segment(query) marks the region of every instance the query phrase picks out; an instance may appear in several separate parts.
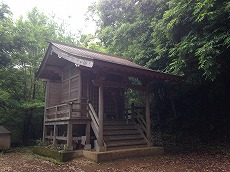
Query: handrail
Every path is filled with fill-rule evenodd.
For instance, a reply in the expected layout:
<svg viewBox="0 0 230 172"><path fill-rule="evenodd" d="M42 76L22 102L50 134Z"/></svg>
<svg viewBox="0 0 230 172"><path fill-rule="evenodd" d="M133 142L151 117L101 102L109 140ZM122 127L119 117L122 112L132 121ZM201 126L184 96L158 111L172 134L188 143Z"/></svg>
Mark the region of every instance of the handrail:
<svg viewBox="0 0 230 172"><path fill-rule="evenodd" d="M127 116L131 115L131 119L134 121L137 128L148 144L149 145L151 145L151 140L148 140L147 133L147 126L146 121L144 117L140 112L140 110L144 110L146 108L142 107L138 107L134 106L134 104L132 104L132 106L129 108L127 108L125 109L126 115ZM129 120L128 117L127 120Z"/></svg>
<svg viewBox="0 0 230 172"><path fill-rule="evenodd" d="M137 121L137 125L138 123L141 127L141 129L143 129L145 133L147 133L146 122L143 117L139 114L138 113L137 111L135 116L134 114L134 117Z"/></svg>
<svg viewBox="0 0 230 172"><path fill-rule="evenodd" d="M148 139L147 134L147 127L145 119L143 117L139 112L135 111L134 112L133 121L135 122L138 129L141 134L144 138L146 142L147 142L150 147L151 144L151 140Z"/></svg>
<svg viewBox="0 0 230 172"><path fill-rule="evenodd" d="M99 125L99 118L98 118L96 113L91 103L87 104L89 105L89 109L92 113L92 114L91 118L95 119L97 125Z"/></svg>
<svg viewBox="0 0 230 172"><path fill-rule="evenodd" d="M93 130L97 139L99 139L99 120L97 115L91 103L88 103L89 110L89 114L91 118L92 121L91 124Z"/></svg>

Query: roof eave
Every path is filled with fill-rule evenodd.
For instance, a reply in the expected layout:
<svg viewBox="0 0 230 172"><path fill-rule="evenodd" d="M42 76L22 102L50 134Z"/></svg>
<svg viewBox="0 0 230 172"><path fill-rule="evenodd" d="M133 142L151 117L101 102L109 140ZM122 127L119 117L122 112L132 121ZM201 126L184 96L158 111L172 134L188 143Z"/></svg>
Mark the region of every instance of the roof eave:
<svg viewBox="0 0 230 172"><path fill-rule="evenodd" d="M50 54L52 48L50 47L52 46L51 43L50 43L48 47L45 55L40 65L38 70L35 75L35 79L39 79L42 71L45 67L45 64Z"/></svg>
<svg viewBox="0 0 230 172"><path fill-rule="evenodd" d="M100 61L95 59L95 66L99 66L117 69L118 64L121 68L120 70L128 71L133 74L134 77L143 77L143 75L145 76L146 80L156 79L160 79L176 81L183 81L183 77L181 76L174 75L152 70L147 68L137 68L132 66L128 66L105 61ZM110 65L109 67L106 65Z"/></svg>

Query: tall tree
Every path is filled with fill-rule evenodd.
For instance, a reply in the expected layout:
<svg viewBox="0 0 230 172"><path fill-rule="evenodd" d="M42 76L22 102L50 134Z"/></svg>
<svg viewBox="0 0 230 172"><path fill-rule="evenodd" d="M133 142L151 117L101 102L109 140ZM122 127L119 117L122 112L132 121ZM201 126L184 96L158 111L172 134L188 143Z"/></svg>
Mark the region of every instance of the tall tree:
<svg viewBox="0 0 230 172"><path fill-rule="evenodd" d="M11 60L11 65L7 67L4 66L0 72L0 81L2 96L0 96L0 101L5 103L0 105L0 109L2 113L0 113L2 122L5 122L13 131L13 140L21 140L24 144L28 144L28 139L41 137L41 135L44 101L44 90L42 82L34 79L34 76L44 56L47 45L45 41L47 39L67 42L70 43L75 43L76 37L71 33L66 32L65 24L57 24L54 18L48 17L34 8L28 13L27 18L23 19L22 17L12 24L12 28L8 29L1 28L0 33L4 33L5 36L11 35L9 39L2 43L5 48L10 42L12 49L2 51L4 56L9 56ZM4 25L8 24L8 20L4 19L3 23ZM10 30L12 34L8 34Z"/></svg>
<svg viewBox="0 0 230 172"><path fill-rule="evenodd" d="M230 52L230 2L223 0L187 0L185 1L177 0L100 0L96 6L90 8L91 12L99 16L98 25L98 36L110 53L127 57L133 61L156 70L183 75L186 81L181 85L176 87L171 87L169 83L158 83L154 89L155 105L167 104L172 110L166 111L168 108L154 107L160 111L161 117L168 113L173 113L178 115L173 115L177 120L186 119L182 122L192 123L190 120L192 115L194 121L198 123L202 116L203 124L208 124L206 130L208 131L218 125L220 126L221 130L230 131L225 122L230 120L228 113L229 92L230 84L229 80L230 68L230 63L228 55ZM177 88L181 97L172 96L172 88ZM184 125L190 128L191 125ZM219 124L215 123L219 119Z"/></svg>
<svg viewBox="0 0 230 172"><path fill-rule="evenodd" d="M143 0L142 2L130 0L100 0L97 7L101 22L97 22L100 24L99 37L111 53L127 57L138 63L145 66L147 61L155 56L153 49L154 48L152 44L150 39L152 31L151 24L151 20L155 13L156 6L156 2L151 0Z"/></svg>
<svg viewBox="0 0 230 172"><path fill-rule="evenodd" d="M159 58L170 58L170 63L167 69L171 72L178 74L190 74L195 71L199 72L208 79L214 80L221 73L229 73L229 58L225 55L229 53L230 38L230 34L229 30L230 26L229 7L230 3L227 1L203 0L199 1L187 0L189 1L170 0L167 4L168 8L160 19L155 17L152 23L153 30L152 37L152 43L156 46L155 50Z"/></svg>
<svg viewBox="0 0 230 172"><path fill-rule="evenodd" d="M0 38L0 68L5 67L10 64L11 60L10 56L10 52L13 48L12 42L13 38L12 36L13 34L13 28L14 28L11 16L12 14L9 8L6 4L1 3L0 6L0 31L1 29Z"/></svg>

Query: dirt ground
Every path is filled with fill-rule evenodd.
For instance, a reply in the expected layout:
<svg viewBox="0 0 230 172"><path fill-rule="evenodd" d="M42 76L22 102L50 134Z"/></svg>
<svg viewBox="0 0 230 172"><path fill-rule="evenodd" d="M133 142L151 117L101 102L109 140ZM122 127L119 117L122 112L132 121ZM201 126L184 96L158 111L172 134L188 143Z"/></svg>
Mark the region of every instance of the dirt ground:
<svg viewBox="0 0 230 172"><path fill-rule="evenodd" d="M44 171L55 172L59 172L63 171L68 172L118 172L141 172L139 171L146 172L187 172L185 171L194 172L225 172L230 171L230 156L218 154L197 153L171 154L166 154L162 156L143 157L135 158L130 159L118 160L111 162L97 164L82 157L73 160L73 161L65 163L58 163L37 155L35 155L27 151L16 151L8 153L0 153L0 172L40 172Z"/></svg>

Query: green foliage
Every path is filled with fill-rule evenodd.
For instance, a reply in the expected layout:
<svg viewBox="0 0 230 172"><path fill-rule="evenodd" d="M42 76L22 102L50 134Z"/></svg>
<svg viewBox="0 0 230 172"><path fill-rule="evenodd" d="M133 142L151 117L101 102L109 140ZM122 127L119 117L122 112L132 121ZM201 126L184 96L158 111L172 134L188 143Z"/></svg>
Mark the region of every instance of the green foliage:
<svg viewBox="0 0 230 172"><path fill-rule="evenodd" d="M0 94L0 119L12 132L13 145L28 144L31 139L39 139L42 135L43 112L44 108L44 87L42 81L35 80L34 76L39 66L47 48L46 39L61 41L69 43L74 43L76 39L76 36L66 31L66 27L65 23L57 24L54 17L48 17L34 8L30 11L25 19L21 17L17 20L14 23L11 18L12 13L10 11L7 5L1 3L0 10Z"/></svg>
<svg viewBox="0 0 230 172"><path fill-rule="evenodd" d="M99 14L100 20L97 22L99 26L98 36L110 53L127 57L132 60L142 65L145 65L153 69L164 71L189 77L192 72L196 72L201 77L205 76L206 79L215 80L221 73L226 66L226 54L229 50L229 42L230 38L229 27L230 20L229 13L229 1L204 0L200 1L187 0L189 1L169 0L161 0L155 1L145 0L141 1L123 0L102 0L92 8L94 13Z"/></svg>
<svg viewBox="0 0 230 172"><path fill-rule="evenodd" d="M152 30L151 25L151 19L152 13L155 8L155 2L150 0L144 0L143 3L135 4L135 1L128 0L110 1L103 0L99 1L98 8L101 22L97 22L100 24L100 28L98 36L110 53L121 56L124 56L131 59L139 64L146 65L147 61L152 58L155 54L152 48L153 48L149 38L151 37Z"/></svg>
<svg viewBox="0 0 230 172"><path fill-rule="evenodd" d="M9 65L11 61L10 52L11 51L13 50L13 43L12 45L13 36L12 38L13 32L13 23L11 17L11 13L8 6L6 4L0 3L0 40L0 69Z"/></svg>
<svg viewBox="0 0 230 172"><path fill-rule="evenodd" d="M208 79L213 80L217 78L221 71L223 63L226 63L224 59L229 45L229 10L225 8L230 2L208 0L198 1L184 1L172 0L167 3L168 7L163 16L158 20L151 23L154 29L152 35L153 37L152 42L157 48L155 49L160 58L164 58L165 54L160 53L167 47L167 51L166 56L170 57L170 64L167 68L168 71L177 74L182 74L190 75L186 72L186 68L196 67L197 71L202 70L204 76ZM159 49L159 44L161 45Z"/></svg>
<svg viewBox="0 0 230 172"><path fill-rule="evenodd" d="M154 81L153 96L152 103L154 123L154 127L159 127L168 128L170 132L186 133L190 135L198 136L211 139L213 135L220 137L222 131L228 136L230 135L230 129L226 124L230 119L228 114L230 81L229 83L230 65L230 61L229 57L230 49L230 2L222 0L155 0L101 0L91 8L93 14L98 14L99 18L97 35L109 53L124 56L137 63L153 69L184 76L185 81L181 84L164 83L160 81ZM132 97L137 97L135 92L128 92L129 100L136 103L142 103L135 99L133 101Z"/></svg>
<svg viewBox="0 0 230 172"><path fill-rule="evenodd" d="M81 35L80 41L79 42L80 46L84 47L85 48L93 50L104 53L107 53L107 50L102 44L94 35L90 34L86 35Z"/></svg>

